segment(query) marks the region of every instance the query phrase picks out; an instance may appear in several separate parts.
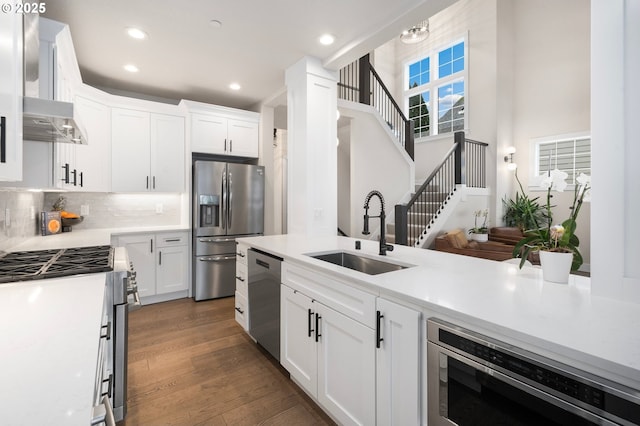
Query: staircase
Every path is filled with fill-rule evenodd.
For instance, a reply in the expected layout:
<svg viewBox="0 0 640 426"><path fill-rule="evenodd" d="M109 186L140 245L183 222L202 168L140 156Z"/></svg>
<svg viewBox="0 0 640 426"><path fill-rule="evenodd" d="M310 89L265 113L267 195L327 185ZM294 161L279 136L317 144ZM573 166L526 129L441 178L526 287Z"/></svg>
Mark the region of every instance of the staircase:
<svg viewBox="0 0 640 426"><path fill-rule="evenodd" d="M411 246L415 245L424 230L423 224L432 225L437 217L438 212L441 211L442 206L446 205L452 194L440 191L436 185L428 185L424 191L417 196L417 200L411 207L408 212L408 217L407 234L408 236L406 245ZM386 240L391 243L395 243L396 239L396 234L395 223L390 223L386 225ZM422 185L416 185L415 192L411 194L412 199L420 190Z"/></svg>

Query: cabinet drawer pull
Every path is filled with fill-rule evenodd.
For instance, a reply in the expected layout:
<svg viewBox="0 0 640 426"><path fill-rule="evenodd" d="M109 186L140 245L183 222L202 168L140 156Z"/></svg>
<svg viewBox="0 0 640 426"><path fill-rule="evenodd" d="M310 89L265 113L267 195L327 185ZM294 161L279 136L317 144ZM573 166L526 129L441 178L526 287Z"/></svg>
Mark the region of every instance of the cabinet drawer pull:
<svg viewBox="0 0 640 426"><path fill-rule="evenodd" d="M237 275L236 276L235 278L240 281L243 282L246 280L242 277Z"/></svg>
<svg viewBox="0 0 640 426"><path fill-rule="evenodd" d="M158 252L159 256L159 265L162 265L162 251L160 251Z"/></svg>
<svg viewBox="0 0 640 426"><path fill-rule="evenodd" d="M180 242L181 240L181 238L172 238L170 239L166 239L163 241L168 242Z"/></svg>
<svg viewBox="0 0 640 426"><path fill-rule="evenodd" d="M244 314L244 311L238 307L235 307L235 310L241 314Z"/></svg>

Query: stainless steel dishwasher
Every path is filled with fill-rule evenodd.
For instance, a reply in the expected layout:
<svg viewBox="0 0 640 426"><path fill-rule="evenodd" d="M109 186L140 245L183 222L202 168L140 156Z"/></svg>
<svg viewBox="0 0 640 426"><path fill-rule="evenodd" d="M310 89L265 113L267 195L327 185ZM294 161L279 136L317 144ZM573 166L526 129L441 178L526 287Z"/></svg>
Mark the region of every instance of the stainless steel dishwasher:
<svg viewBox="0 0 640 426"><path fill-rule="evenodd" d="M281 267L282 259L255 249L248 249L248 301L249 323L249 334L276 359L280 361L280 301Z"/></svg>

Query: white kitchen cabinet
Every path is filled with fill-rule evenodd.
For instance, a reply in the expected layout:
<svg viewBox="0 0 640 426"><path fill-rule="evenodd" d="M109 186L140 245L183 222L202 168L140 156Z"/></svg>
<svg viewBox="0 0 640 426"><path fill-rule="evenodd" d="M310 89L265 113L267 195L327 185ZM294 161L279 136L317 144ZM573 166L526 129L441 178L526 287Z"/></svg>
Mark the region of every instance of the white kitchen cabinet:
<svg viewBox="0 0 640 426"><path fill-rule="evenodd" d="M420 353L420 322L421 316L420 312L378 297L377 304L380 339L378 346L376 361L376 399L377 425L418 425L421 421L420 389L421 385Z"/></svg>
<svg viewBox="0 0 640 426"><path fill-rule="evenodd" d="M0 13L0 20L0 65L0 122L0 181L18 181L22 179L23 155L22 125L23 59L22 15L17 13ZM8 3L15 5L16 1L11 1Z"/></svg>
<svg viewBox="0 0 640 426"><path fill-rule="evenodd" d="M191 151L195 152L257 158L258 156L258 144L259 134L257 122L229 119L222 116L210 114L194 114L191 114Z"/></svg>
<svg viewBox="0 0 640 426"><path fill-rule="evenodd" d="M376 408L376 335L370 324L376 322L373 316L363 322L353 319L369 307L371 301L375 302L374 296L352 288L348 291L351 296L334 297L340 292L339 286L344 284L314 271L290 265L285 262L283 266L283 284L281 288L281 363L295 381L341 424L375 424ZM356 305L366 309L353 309ZM329 285L324 287L321 283Z"/></svg>
<svg viewBox="0 0 640 426"><path fill-rule="evenodd" d="M254 158L259 158L259 114L253 112L183 100L181 104L188 110L190 123L190 140L191 152Z"/></svg>
<svg viewBox="0 0 640 426"><path fill-rule="evenodd" d="M189 263L188 236L187 232L167 232L169 233L120 235L114 238L113 245L126 247L130 259L137 274L136 278L139 294L143 304L155 303L188 296L189 274Z"/></svg>
<svg viewBox="0 0 640 426"><path fill-rule="evenodd" d="M74 188L79 191L92 192L110 192L111 186L111 108L104 104L83 96L76 96L74 105L86 131L87 145L72 145L75 149L76 184Z"/></svg>
<svg viewBox="0 0 640 426"><path fill-rule="evenodd" d="M177 234L160 234L156 236L157 245L156 282L156 294L162 294L188 290L188 267L189 257L186 232Z"/></svg>
<svg viewBox="0 0 640 426"><path fill-rule="evenodd" d="M112 192L145 192L149 191L164 192L184 192L184 170L185 165L184 156L184 118L180 116L174 116L143 111L119 108L113 108L111 113L112 121Z"/></svg>
<svg viewBox="0 0 640 426"><path fill-rule="evenodd" d="M248 273L247 256L248 246L241 243L237 243L236 248L236 271L235 278L236 282L235 301L235 320L242 326L244 330L248 332L249 328L248 303Z"/></svg>

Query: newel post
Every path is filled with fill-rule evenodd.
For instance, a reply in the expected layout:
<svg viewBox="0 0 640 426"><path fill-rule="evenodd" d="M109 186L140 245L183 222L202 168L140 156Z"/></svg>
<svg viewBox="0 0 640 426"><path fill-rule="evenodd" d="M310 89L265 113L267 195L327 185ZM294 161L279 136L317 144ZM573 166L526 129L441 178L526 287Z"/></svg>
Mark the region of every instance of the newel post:
<svg viewBox="0 0 640 426"><path fill-rule="evenodd" d="M455 171L455 184L466 184L465 159L464 161L465 153L465 136L464 132L456 132L454 135L454 141L457 145L456 146L454 155Z"/></svg>
<svg viewBox="0 0 640 426"><path fill-rule="evenodd" d="M370 77L371 73L370 70L371 67L369 59L369 53L359 59L358 65L359 97L359 103L369 105L371 104L371 81Z"/></svg>

